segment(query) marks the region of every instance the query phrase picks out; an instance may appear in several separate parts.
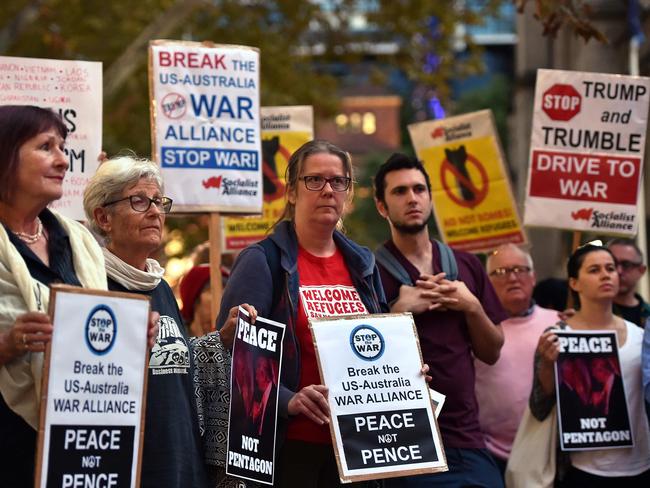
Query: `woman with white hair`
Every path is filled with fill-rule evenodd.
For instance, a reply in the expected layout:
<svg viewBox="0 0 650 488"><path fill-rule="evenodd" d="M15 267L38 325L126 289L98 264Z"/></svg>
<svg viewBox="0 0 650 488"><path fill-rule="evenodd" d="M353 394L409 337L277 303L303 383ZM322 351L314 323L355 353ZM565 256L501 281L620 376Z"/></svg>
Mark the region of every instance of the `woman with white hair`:
<svg viewBox="0 0 650 488"><path fill-rule="evenodd" d="M150 297L152 309L160 313L158 338L150 354L144 444L143 448L141 486L161 488L201 487L207 485L192 380L192 361L187 338L177 304L171 289L163 278L163 270L157 261L150 257L161 245L164 220L172 205L172 200L164 196L163 182L157 165L151 161L125 157L120 157L104 162L89 182L84 194L84 209L92 228L105 242L104 252L109 289L143 294Z"/></svg>

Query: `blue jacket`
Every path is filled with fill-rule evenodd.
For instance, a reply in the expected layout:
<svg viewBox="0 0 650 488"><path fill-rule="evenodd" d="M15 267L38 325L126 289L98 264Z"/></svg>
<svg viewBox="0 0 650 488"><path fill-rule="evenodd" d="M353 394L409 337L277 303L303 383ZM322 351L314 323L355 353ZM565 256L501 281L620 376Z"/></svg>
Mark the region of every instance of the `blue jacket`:
<svg viewBox="0 0 650 488"><path fill-rule="evenodd" d="M280 418L288 419L288 402L297 391L300 377L300 347L295 332L298 311L299 291L299 278L297 268L298 245L293 223L284 220L276 228L273 234L268 237L280 250L280 265L282 272L283 282L274 284L264 248L259 244L254 244L244 249L235 262L221 301L220 311L217 321L217 329L221 328L225 322L231 307L245 303L254 306L260 316L286 324L279 393L278 412ZM354 285L369 313L384 313L389 311L373 253L368 249L355 243L339 232L334 231L334 241L343 255ZM277 303L273 306L273 289L277 286L284 287Z"/></svg>

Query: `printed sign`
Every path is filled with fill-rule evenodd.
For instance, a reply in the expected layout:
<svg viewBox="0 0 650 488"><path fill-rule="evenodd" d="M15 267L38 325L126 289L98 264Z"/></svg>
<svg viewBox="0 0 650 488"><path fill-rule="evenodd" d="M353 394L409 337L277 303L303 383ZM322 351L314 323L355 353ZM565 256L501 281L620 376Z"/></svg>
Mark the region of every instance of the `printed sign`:
<svg viewBox="0 0 650 488"><path fill-rule="evenodd" d="M616 333L608 331L556 331L559 338L560 353L555 365L556 387L561 448L565 451L629 447L634 446L629 417L622 372L618 354Z"/></svg>
<svg viewBox="0 0 650 488"><path fill-rule="evenodd" d="M638 222L637 202L641 180L650 93L650 78L617 75L551 70L538 70L535 98L526 207L524 221L526 225L560 228L581 231L593 231L604 234L636 235Z"/></svg>
<svg viewBox="0 0 650 488"><path fill-rule="evenodd" d="M262 205L262 166L259 110L259 52L256 48L202 43L158 40L150 42L149 52L153 159L159 163L166 183L166 192L174 201L174 207L177 211L259 213Z"/></svg>
<svg viewBox="0 0 650 488"><path fill-rule="evenodd" d="M261 112L262 145L263 207L261 217L235 217L222 219L222 233L223 239L222 248L226 251L237 251L264 238L283 213L285 205L285 174L290 156L303 144L313 139L313 110L311 106L289 106L285 107L262 107Z"/></svg>
<svg viewBox="0 0 650 488"><path fill-rule="evenodd" d="M51 109L61 116L68 130L65 150L70 165L63 184L63 197L50 206L67 217L77 220L85 220L82 201L83 193L88 181L96 171L102 146L102 64L98 62L74 61L0 56L0 105L32 105Z"/></svg>
<svg viewBox="0 0 650 488"><path fill-rule="evenodd" d="M139 461L141 452L146 389L147 337L149 306L148 298L125 293L91 291L68 286L52 286L50 314L53 318L54 334L45 356L45 369L37 461L36 486L44 488L90 486L140 487Z"/></svg>
<svg viewBox="0 0 650 488"><path fill-rule="evenodd" d="M322 381L329 389L328 399L331 412L330 426L341 480L345 482L446 471L447 467L443 447L428 388L421 373L422 359L411 313L334 318L310 319L310 326L314 340Z"/></svg>
<svg viewBox="0 0 650 488"><path fill-rule="evenodd" d="M409 125L409 132L418 157L423 163L430 177L432 188L432 202L438 228L444 241L453 248L473 252L487 251L507 242L522 244L527 240L522 229L507 174L491 111L484 110L449 118Z"/></svg>
<svg viewBox="0 0 650 488"><path fill-rule="evenodd" d="M250 323L249 314L240 307L236 333L232 353L231 392L228 431L228 441L226 470L227 474L262 483L272 485L274 480L275 443L277 423L278 389L282 360L282 348L285 325L258 316L254 324Z"/></svg>

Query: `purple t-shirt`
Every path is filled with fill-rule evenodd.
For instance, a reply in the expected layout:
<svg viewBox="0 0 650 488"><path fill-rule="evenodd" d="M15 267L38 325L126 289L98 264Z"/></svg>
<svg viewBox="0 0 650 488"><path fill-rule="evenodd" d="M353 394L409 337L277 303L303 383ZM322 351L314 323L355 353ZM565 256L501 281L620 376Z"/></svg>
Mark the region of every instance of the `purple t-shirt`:
<svg viewBox="0 0 650 488"><path fill-rule="evenodd" d="M478 406L474 390L475 374L470 337L464 313L456 311L433 311L414 315L424 361L429 365L432 378L430 387L447 396L438 420L445 447L458 448L484 448L485 446L478 419ZM488 317L497 325L508 317L502 306L480 262L474 255L460 251L454 251L458 269L458 277L480 301ZM398 298L400 283L379 264L382 281L387 299L389 303ZM419 277L420 273L403 255L396 247L392 241L388 241L385 246L395 255L414 281ZM438 247L432 241L432 249L434 274L442 272Z"/></svg>

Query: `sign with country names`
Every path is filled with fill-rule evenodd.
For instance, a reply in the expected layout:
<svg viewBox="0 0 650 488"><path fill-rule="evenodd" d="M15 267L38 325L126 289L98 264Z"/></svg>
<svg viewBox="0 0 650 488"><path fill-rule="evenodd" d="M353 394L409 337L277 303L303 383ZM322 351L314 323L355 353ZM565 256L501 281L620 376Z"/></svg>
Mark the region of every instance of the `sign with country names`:
<svg viewBox="0 0 650 488"><path fill-rule="evenodd" d="M568 451L633 447L634 441L631 427L623 374L619 358L616 331L554 331L558 337L560 353L555 364L555 379L558 408L559 437L562 450Z"/></svg>
<svg viewBox="0 0 650 488"><path fill-rule="evenodd" d="M283 213L285 205L285 175L290 156L305 143L313 139L313 108L309 106L286 106L282 107L261 107L262 149L263 205L262 216L238 217L226 217L222 219L222 249L226 252L240 250L264 238Z"/></svg>
<svg viewBox="0 0 650 488"><path fill-rule="evenodd" d="M52 203L51 207L67 217L77 220L85 220L82 200L84 189L98 167L98 161L102 148L102 63L97 62L0 56L0 105L30 105L51 109L60 115L68 130L65 151L70 165L63 183L63 197Z"/></svg>
<svg viewBox="0 0 650 488"><path fill-rule="evenodd" d="M341 482L348 482L447 471L447 465L441 438L428 387L421 372L422 364L421 353L412 314L384 314L331 318L309 319L322 381L329 388L330 426ZM442 398L436 397L436 403L440 403Z"/></svg>
<svg viewBox="0 0 650 488"><path fill-rule="evenodd" d="M540 69L538 73L535 94L527 193L524 221L526 225L632 236L636 234L639 220L637 208L643 165L650 93L650 78L620 75Z"/></svg>
<svg viewBox="0 0 650 488"><path fill-rule="evenodd" d="M147 341L149 302L147 297L132 294L89 290L63 285L56 285L51 288L50 313L54 327L52 339L46 350L37 454L36 486L43 488L87 486L105 486L140 487L140 464L144 424L148 354Z"/></svg>
<svg viewBox="0 0 650 488"><path fill-rule="evenodd" d="M260 128L260 63L259 50L253 47L194 42L157 40L150 42L149 53L150 103L153 159L160 164L168 196L174 200L174 209L180 212L211 212L260 213L262 208L262 162Z"/></svg>
<svg viewBox="0 0 650 488"><path fill-rule="evenodd" d="M489 251L504 243L525 244L526 236L522 228L504 162L503 154L490 109L442 119L429 121L409 125L409 131L417 156L423 163L429 175L432 188L432 203L438 229L444 242L455 249L473 252Z"/></svg>

